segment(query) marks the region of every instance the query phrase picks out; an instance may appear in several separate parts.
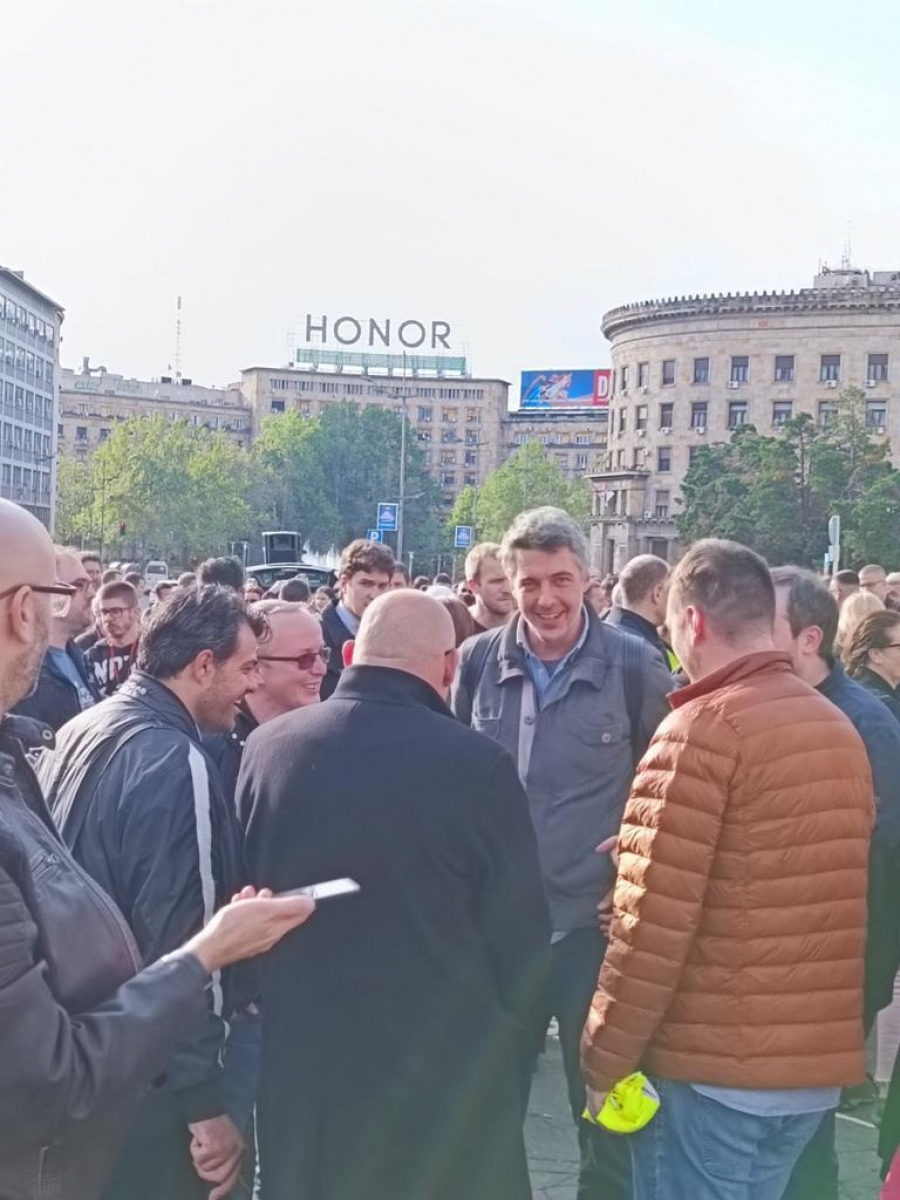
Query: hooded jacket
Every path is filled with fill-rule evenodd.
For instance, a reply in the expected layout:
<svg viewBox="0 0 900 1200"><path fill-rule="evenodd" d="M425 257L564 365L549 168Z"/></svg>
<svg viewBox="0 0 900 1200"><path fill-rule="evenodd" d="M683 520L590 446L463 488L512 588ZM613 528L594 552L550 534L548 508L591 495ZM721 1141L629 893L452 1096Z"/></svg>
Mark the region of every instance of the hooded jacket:
<svg viewBox="0 0 900 1200"><path fill-rule="evenodd" d="M750 1089L815 1088L856 1084L864 1079L863 993L868 855L874 812L872 778L865 747L847 717L794 674L789 656L769 651L745 656L670 697L674 712L662 723L640 765L624 815L611 937L582 1041L582 1066L590 1086L602 1093L641 1065L668 1080Z"/></svg>

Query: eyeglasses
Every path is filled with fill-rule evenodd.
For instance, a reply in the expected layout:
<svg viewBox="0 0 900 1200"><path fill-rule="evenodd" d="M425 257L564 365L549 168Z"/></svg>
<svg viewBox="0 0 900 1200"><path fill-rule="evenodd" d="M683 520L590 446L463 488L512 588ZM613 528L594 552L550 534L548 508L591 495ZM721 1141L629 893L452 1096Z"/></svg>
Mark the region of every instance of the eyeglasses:
<svg viewBox="0 0 900 1200"><path fill-rule="evenodd" d="M59 583L52 585L35 585L22 583L13 586L0 593L0 600L10 597L23 588L28 587L31 591L51 595L51 615L55 617L64 617L68 613L72 597L76 594L77 588L67 584Z"/></svg>
<svg viewBox="0 0 900 1200"><path fill-rule="evenodd" d="M259 655L259 662L286 662L295 663L300 670L310 670L318 657L325 665L329 662L331 655L331 647L323 646L318 651L308 651L296 656L281 656Z"/></svg>
<svg viewBox="0 0 900 1200"><path fill-rule="evenodd" d="M111 617L115 619L119 618L128 613L135 611L134 606L130 607L117 607L101 608L98 610L100 617Z"/></svg>
<svg viewBox="0 0 900 1200"><path fill-rule="evenodd" d="M892 648L900 648L900 643L889 643L879 648L883 649ZM878 648L877 646L872 648Z"/></svg>

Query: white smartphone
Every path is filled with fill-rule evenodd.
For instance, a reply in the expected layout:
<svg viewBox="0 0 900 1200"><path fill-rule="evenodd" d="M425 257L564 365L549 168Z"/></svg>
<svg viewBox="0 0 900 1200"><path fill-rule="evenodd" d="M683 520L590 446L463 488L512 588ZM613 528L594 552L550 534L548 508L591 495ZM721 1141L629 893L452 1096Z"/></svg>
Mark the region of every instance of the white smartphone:
<svg viewBox="0 0 900 1200"><path fill-rule="evenodd" d="M357 893L361 890L359 885L355 880L348 878L341 878L299 888L280 893L283 896L301 895L308 896L318 903L324 900Z"/></svg>

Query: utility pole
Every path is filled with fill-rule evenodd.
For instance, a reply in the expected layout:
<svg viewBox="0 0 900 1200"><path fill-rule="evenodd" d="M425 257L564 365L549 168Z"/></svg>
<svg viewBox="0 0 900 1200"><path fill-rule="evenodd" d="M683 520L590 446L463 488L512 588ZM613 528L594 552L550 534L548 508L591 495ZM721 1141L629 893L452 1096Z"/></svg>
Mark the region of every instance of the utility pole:
<svg viewBox="0 0 900 1200"><path fill-rule="evenodd" d="M406 460L407 399L407 394L404 388L401 393L401 441L400 450L399 483L397 535L396 559L402 563L403 547L404 515Z"/></svg>

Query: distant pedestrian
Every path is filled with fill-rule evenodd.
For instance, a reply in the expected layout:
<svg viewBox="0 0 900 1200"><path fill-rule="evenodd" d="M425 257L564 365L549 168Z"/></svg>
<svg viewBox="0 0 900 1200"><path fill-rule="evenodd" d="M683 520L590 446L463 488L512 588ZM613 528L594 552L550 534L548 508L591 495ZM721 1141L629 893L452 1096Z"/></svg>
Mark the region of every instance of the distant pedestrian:
<svg viewBox="0 0 900 1200"><path fill-rule="evenodd" d="M400 562L395 563L390 586L391 590L399 590L411 587L410 578L410 573L407 567Z"/></svg>
<svg viewBox="0 0 900 1200"><path fill-rule="evenodd" d="M322 626L330 654L328 672L322 688L322 698L326 699L333 693L343 668L343 646L356 636L364 612L375 598L390 588L395 562L391 548L365 539L356 539L342 551L338 572L338 592L340 598L322 612Z"/></svg>
<svg viewBox="0 0 900 1200"><path fill-rule="evenodd" d="M95 685L102 696L111 696L129 677L140 638L142 616L135 589L124 580L103 585L97 598L97 611L105 635L85 655Z"/></svg>
<svg viewBox="0 0 900 1200"><path fill-rule="evenodd" d="M837 572L831 582L831 589L840 609L849 597L859 592L860 588L859 576L854 570L846 569Z"/></svg>
<svg viewBox="0 0 900 1200"><path fill-rule="evenodd" d="M900 722L900 630L900 614L885 610L865 616L855 627L843 654L847 672L882 701Z"/></svg>
<svg viewBox="0 0 900 1200"><path fill-rule="evenodd" d="M508 579L499 559L500 544L485 541L472 548L466 556L464 572L468 588L475 598L472 613L475 633L481 633L506 624L515 608Z"/></svg>
<svg viewBox="0 0 900 1200"><path fill-rule="evenodd" d="M670 567L666 561L654 555L640 555L630 560L623 569L613 593L613 604L606 617L609 624L648 642L668 665L668 649L658 631L665 623Z"/></svg>
<svg viewBox="0 0 900 1200"><path fill-rule="evenodd" d="M245 584L245 570L240 561L234 557L220 557L207 559L200 564L197 571L197 582L200 587L211 585L227 587L242 596Z"/></svg>

